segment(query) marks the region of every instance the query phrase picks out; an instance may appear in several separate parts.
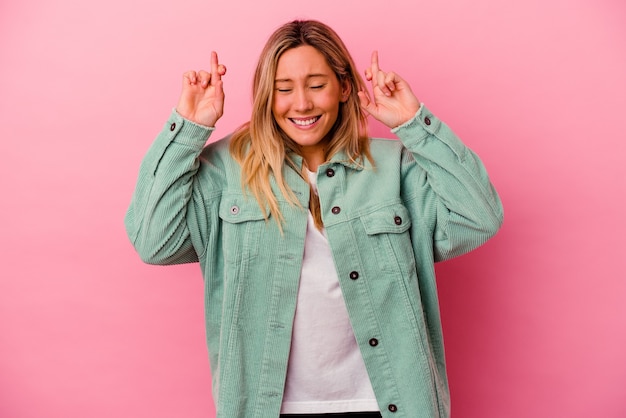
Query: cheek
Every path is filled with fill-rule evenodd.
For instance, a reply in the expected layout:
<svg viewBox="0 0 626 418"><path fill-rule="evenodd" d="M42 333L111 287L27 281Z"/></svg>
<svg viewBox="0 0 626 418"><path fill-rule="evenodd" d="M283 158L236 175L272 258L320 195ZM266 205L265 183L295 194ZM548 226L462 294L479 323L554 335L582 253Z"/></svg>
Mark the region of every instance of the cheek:
<svg viewBox="0 0 626 418"><path fill-rule="evenodd" d="M334 96L329 96L325 98L323 105L324 109L329 113L336 114L338 113L340 104L338 99L337 97L333 95Z"/></svg>
<svg viewBox="0 0 626 418"><path fill-rule="evenodd" d="M276 116L284 114L288 108L288 105L285 100L275 96L273 100L272 109L272 113Z"/></svg>

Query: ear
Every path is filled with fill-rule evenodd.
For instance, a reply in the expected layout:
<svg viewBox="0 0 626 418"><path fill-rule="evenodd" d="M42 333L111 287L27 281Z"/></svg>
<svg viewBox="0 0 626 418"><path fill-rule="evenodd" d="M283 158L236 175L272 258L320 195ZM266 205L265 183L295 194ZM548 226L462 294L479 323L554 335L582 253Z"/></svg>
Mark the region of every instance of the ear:
<svg viewBox="0 0 626 418"><path fill-rule="evenodd" d="M347 101L350 95L351 91L351 84L348 79L344 79L341 83L342 90L341 93L341 102L344 103Z"/></svg>

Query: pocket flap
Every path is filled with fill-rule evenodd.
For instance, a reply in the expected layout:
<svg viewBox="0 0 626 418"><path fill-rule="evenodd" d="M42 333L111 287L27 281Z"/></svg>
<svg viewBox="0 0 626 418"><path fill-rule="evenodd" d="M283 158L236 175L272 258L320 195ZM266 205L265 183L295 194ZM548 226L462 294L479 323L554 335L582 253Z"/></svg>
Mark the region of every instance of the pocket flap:
<svg viewBox="0 0 626 418"><path fill-rule="evenodd" d="M234 224L248 221L263 220L270 217L269 212L268 211L266 217L255 199L246 198L242 195L227 195L222 198L219 209L219 215L222 220Z"/></svg>
<svg viewBox="0 0 626 418"><path fill-rule="evenodd" d="M409 229L411 222L409 212L403 204L395 204L377 210L368 214L361 216L361 220L367 234L372 235L384 233L402 233Z"/></svg>

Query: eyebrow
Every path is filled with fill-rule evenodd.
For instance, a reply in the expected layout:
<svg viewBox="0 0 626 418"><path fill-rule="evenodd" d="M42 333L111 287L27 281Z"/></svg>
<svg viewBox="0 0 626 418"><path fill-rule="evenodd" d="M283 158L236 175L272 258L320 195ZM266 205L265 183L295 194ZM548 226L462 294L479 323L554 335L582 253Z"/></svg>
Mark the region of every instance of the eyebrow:
<svg viewBox="0 0 626 418"><path fill-rule="evenodd" d="M330 76L327 74L323 74L319 73L321 74L311 74L307 75L307 79L318 77L323 77L327 78ZM275 82L292 82L293 80L288 78L285 78L281 79L275 79Z"/></svg>

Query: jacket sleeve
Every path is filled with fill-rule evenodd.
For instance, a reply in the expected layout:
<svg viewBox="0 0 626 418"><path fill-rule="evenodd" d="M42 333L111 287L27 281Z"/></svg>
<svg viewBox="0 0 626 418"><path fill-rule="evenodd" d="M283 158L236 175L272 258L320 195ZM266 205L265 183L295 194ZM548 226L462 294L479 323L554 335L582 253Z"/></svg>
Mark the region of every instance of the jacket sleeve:
<svg viewBox="0 0 626 418"><path fill-rule="evenodd" d="M198 261L198 255L194 249L190 235L188 219L193 198L195 178L200 165L200 154L213 129L196 124L183 118L174 111L146 154L141 164L135 190L125 218L125 224L128 235L143 262L151 264L178 264Z"/></svg>
<svg viewBox="0 0 626 418"><path fill-rule="evenodd" d="M424 228L433 234L433 247L435 262L452 258L470 251L481 245L497 232L503 222L503 209L499 196L490 181L484 166L476 154L463 144L455 134L440 120L422 105L414 118L391 131L396 134L406 147L406 154L403 159L403 192L406 201L420 213L420 222L424 222Z"/></svg>

